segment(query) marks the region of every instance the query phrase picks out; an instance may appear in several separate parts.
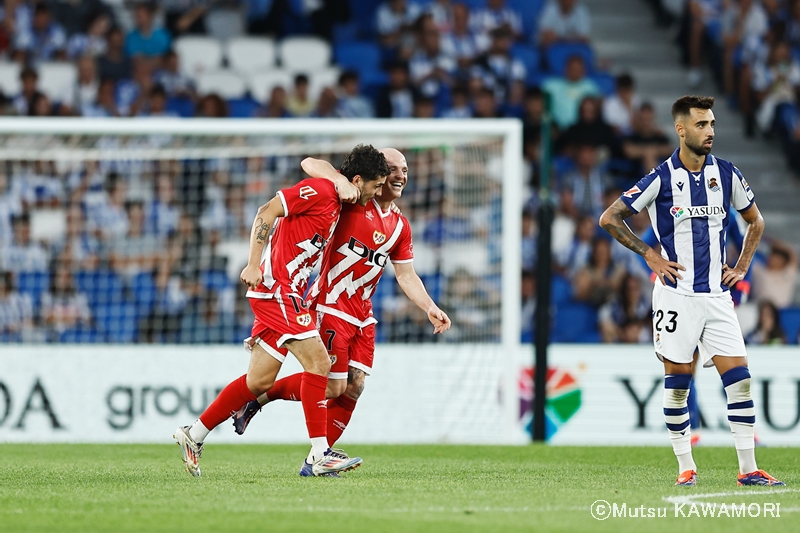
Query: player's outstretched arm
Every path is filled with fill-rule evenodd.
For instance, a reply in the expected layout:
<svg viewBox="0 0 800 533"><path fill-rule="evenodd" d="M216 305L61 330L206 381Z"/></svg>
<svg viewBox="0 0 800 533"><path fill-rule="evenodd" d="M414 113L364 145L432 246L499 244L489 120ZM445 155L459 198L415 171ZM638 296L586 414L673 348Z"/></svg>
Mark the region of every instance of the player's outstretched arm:
<svg viewBox="0 0 800 533"><path fill-rule="evenodd" d="M301 167L306 174L313 178L321 178L326 179L332 182L336 185L339 198L342 203L353 203L357 202L360 196L360 192L356 186L349 181L341 174L328 162L324 160L307 157L301 163Z"/></svg>
<svg viewBox="0 0 800 533"><path fill-rule="evenodd" d="M600 226L613 236L616 240L629 249L644 257L649 267L659 278L663 285L666 277L674 284L676 279L682 279L679 270L686 270L683 266L676 262L666 260L631 231L624 219L634 214L622 200L618 199L601 214L599 222Z"/></svg>
<svg viewBox="0 0 800 533"><path fill-rule="evenodd" d="M285 216L283 205L279 197L276 194L268 203L263 205L259 208L254 220L251 232L250 239L248 263L241 273L240 280L252 289L256 289L262 278L260 267L261 256L264 246L274 225L277 218Z"/></svg>
<svg viewBox="0 0 800 533"><path fill-rule="evenodd" d="M749 268L755 252L759 245L765 226L765 222L756 204L754 202L748 209L740 214L747 224L747 228L743 239L742 250L735 266L731 268L726 265L723 265L722 283L730 287L743 279Z"/></svg>
<svg viewBox="0 0 800 533"><path fill-rule="evenodd" d="M394 264L396 278L400 286L406 295L421 309L426 312L429 320L434 326L434 334L442 333L450 328L452 322L449 318L434 302L430 297L421 280L414 270L413 263L410 262L406 263L398 263Z"/></svg>

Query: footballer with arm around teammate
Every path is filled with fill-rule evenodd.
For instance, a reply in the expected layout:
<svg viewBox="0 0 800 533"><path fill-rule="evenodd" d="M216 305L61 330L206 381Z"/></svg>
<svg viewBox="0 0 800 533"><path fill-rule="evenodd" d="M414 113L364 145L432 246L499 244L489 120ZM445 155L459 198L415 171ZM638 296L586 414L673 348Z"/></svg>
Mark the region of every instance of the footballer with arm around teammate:
<svg viewBox="0 0 800 533"><path fill-rule="evenodd" d="M303 410L312 447L306 462L310 476L319 476L352 469L360 465L361 459L330 450L327 444L326 392L330 360L303 298L309 278L336 226L341 212L340 195L345 199L352 197L343 182L338 192L335 182L346 178L360 193L359 203L366 204L384 184L388 170L384 155L371 146L359 145L350 152L342 164L342 176L331 179L305 179L292 187L279 191L273 199L258 210L252 228L248 262L240 278L248 287L247 295L255 317L251 337L244 342L252 357L247 373L227 385L194 424L177 428L174 437L181 448L187 471L194 476L200 476L199 461L203 443L209 432L225 420L242 405L268 390L273 385L289 348L303 367L300 384L303 394Z"/></svg>
<svg viewBox="0 0 800 533"><path fill-rule="evenodd" d="M784 485L757 467L754 450L755 411L743 338L729 289L743 279L748 270L764 229L764 221L755 203L753 192L739 170L731 163L711 155L715 125L712 97L683 96L673 104L672 115L680 146L673 154L614 202L600 217L600 225L622 244L642 256L659 280L653 288L653 336L656 355L663 362L665 372L663 409L668 432L678 463L678 485L696 485L697 468L692 456L687 398L693 371L693 354L697 346L704 367L716 366L727 395L727 412L739 464L738 485ZM736 209L747 224L741 252L735 266L727 266L725 241L730 209ZM660 255L632 232L623 219L647 208L652 226L661 246Z"/></svg>
<svg viewBox="0 0 800 533"><path fill-rule="evenodd" d="M346 206L343 210L341 220L325 253L320 274L311 290L311 308L317 311L320 332L332 361L332 370L329 376L328 429L327 434L329 445L333 446L347 426L357 401L364 390L366 376L371 372L374 355L374 330L376 321L372 315L371 297L388 260L392 262L399 285L410 299L427 314L436 334L449 330L450 318L433 302L413 267L413 253L410 225L392 203L400 197L407 182L408 169L405 156L394 148L382 149L389 168L389 177L380 192L366 208ZM240 435L262 405L277 399L294 400L301 398L296 375L279 380L270 392L240 409L234 416L234 427ZM301 165L308 174L317 176L330 175L336 170L323 160L305 159Z"/></svg>

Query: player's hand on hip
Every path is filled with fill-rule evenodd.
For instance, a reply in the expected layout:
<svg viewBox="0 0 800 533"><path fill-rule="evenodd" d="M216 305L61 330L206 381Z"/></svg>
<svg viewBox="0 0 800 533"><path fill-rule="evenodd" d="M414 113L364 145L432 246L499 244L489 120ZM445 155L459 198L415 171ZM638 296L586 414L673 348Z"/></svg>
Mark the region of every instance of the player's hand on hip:
<svg viewBox="0 0 800 533"><path fill-rule="evenodd" d="M429 321L434 325L434 334L442 333L450 329L451 321L447 315L447 314L437 307L435 307L427 311Z"/></svg>
<svg viewBox="0 0 800 533"><path fill-rule="evenodd" d="M656 274L663 285L666 285L666 279L675 284L677 279L683 279L679 272L681 270L686 270L685 267L676 262L666 260L651 248L645 255L644 258L651 270Z"/></svg>
<svg viewBox="0 0 800 533"><path fill-rule="evenodd" d="M723 284L729 287L733 287L736 283L742 280L746 274L746 272L736 267L730 267L724 263L721 270L723 271L721 280Z"/></svg>
<svg viewBox="0 0 800 533"><path fill-rule="evenodd" d="M361 193L359 189L352 183L344 179L337 182L337 191L339 198L342 203L355 203L359 200Z"/></svg>
<svg viewBox="0 0 800 533"><path fill-rule="evenodd" d="M262 275L259 266L253 266L247 265L243 270L240 276L240 280L250 288L252 289L256 289L262 279Z"/></svg>

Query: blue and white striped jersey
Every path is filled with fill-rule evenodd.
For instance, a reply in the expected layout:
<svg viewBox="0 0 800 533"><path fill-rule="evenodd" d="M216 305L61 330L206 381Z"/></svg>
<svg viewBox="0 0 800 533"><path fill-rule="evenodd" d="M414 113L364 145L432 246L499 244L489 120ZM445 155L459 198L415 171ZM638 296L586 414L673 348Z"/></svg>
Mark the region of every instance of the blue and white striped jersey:
<svg viewBox="0 0 800 533"><path fill-rule="evenodd" d="M647 207L653 229L661 245L661 254L665 259L677 262L685 267L687 271L681 271L682 280L672 283L667 280L667 286L681 293L689 295L718 295L729 289L721 283L722 267L726 260L726 231L732 217L728 215L731 208L744 212L754 203L754 195L740 171L730 162L708 155L701 171L696 173L689 172L683 165L676 150L671 156L619 197L635 214Z"/></svg>

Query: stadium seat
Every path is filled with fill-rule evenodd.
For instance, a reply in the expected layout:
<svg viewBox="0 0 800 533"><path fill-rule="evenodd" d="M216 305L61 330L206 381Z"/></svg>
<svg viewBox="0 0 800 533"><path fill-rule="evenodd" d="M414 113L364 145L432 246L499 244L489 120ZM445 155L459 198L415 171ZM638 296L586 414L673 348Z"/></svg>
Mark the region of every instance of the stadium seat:
<svg viewBox="0 0 800 533"><path fill-rule="evenodd" d="M21 83L19 77L21 66L18 62L0 62L0 91L7 97L13 97L20 93L21 89Z"/></svg>
<svg viewBox="0 0 800 533"><path fill-rule="evenodd" d="M148 316L152 310L155 302L157 289L152 275L148 272L143 272L135 275L131 282L131 291L135 306L137 317L142 318Z"/></svg>
<svg viewBox="0 0 800 533"><path fill-rule="evenodd" d="M49 290L50 272L20 272L16 281L18 292L29 294L33 301L34 309L34 313L38 310L42 295Z"/></svg>
<svg viewBox="0 0 800 533"><path fill-rule="evenodd" d="M227 102L229 113L229 117L234 118L251 118L255 117L260 105L257 101L249 97L244 97L240 98L228 99Z"/></svg>
<svg viewBox="0 0 800 533"><path fill-rule="evenodd" d="M515 44L511 50L512 57L522 62L526 69L526 73L528 76L533 73L540 71L540 65L539 54L537 50L531 46L524 44Z"/></svg>
<svg viewBox="0 0 800 533"><path fill-rule="evenodd" d="M172 97L168 99L166 109L171 112L175 113L181 117L188 118L194 116L194 103L189 97Z"/></svg>
<svg viewBox="0 0 800 533"><path fill-rule="evenodd" d="M592 74L594 67L594 54L592 49L589 45L576 43L558 43L550 46L546 49L545 56L547 63L547 68L549 72L556 75L563 76L568 59L572 56L577 55L583 58L587 68L587 73Z"/></svg>
<svg viewBox="0 0 800 533"><path fill-rule="evenodd" d="M98 333L107 343L131 343L135 341L138 322L137 319L137 312L135 304L126 302L121 302L112 304L104 304L97 307L94 312L94 318Z"/></svg>
<svg viewBox="0 0 800 533"><path fill-rule="evenodd" d="M244 23L241 10L235 9L216 8L209 11L205 18L205 23L210 36L220 41L224 42L239 37L245 33Z"/></svg>
<svg viewBox="0 0 800 533"><path fill-rule="evenodd" d="M191 36L178 38L174 43L174 48L178 55L180 64L181 71L194 79L200 74L206 71L215 70L219 68L221 64L223 55L221 46L218 40L211 37Z"/></svg>
<svg viewBox="0 0 800 533"><path fill-rule="evenodd" d="M74 100L74 89L77 79L77 68L75 64L64 62L40 62L38 66L39 81L38 85L41 91L47 95L52 102L67 103L71 105Z"/></svg>
<svg viewBox="0 0 800 533"><path fill-rule="evenodd" d="M206 94L215 93L226 99L239 98L243 96L247 89L246 82L240 75L233 71L228 69L221 69L217 70L204 72L197 77L197 86L199 94Z"/></svg>
<svg viewBox="0 0 800 533"><path fill-rule="evenodd" d="M572 302L556 306L551 337L551 342L599 342L599 336L597 322L597 309L587 304Z"/></svg>
<svg viewBox="0 0 800 533"><path fill-rule="evenodd" d="M312 36L297 36L283 39L279 44L279 52L282 68L291 72L313 72L313 70L329 66L332 54L330 44L321 38Z"/></svg>
<svg viewBox="0 0 800 533"><path fill-rule="evenodd" d="M613 95L616 88L616 82L614 76L605 72L596 72L589 76L599 87L605 97Z"/></svg>
<svg viewBox="0 0 800 533"><path fill-rule="evenodd" d="M227 273L223 270L211 270L207 271L203 271L200 278L201 286L206 290L220 291L229 288L233 285L232 281L228 278Z"/></svg>
<svg viewBox="0 0 800 533"><path fill-rule="evenodd" d="M99 307L106 305L113 305L123 301L123 284L121 279L117 274L112 271L106 270L99 270L95 271L80 271L75 274L75 281L78 291L86 294L93 312Z"/></svg>
<svg viewBox="0 0 800 533"><path fill-rule="evenodd" d="M787 342L791 344L798 344L799 340L798 336L800 333L800 308L788 308L780 311L780 319L781 327L783 328L787 338Z"/></svg>
<svg viewBox="0 0 800 533"><path fill-rule="evenodd" d="M552 277L551 286L551 302L556 306L570 302L572 295L572 286L570 281L563 276L557 274Z"/></svg>
<svg viewBox="0 0 800 533"><path fill-rule="evenodd" d="M269 69L275 67L276 48L274 40L269 38L253 37L236 37L227 42L226 47L226 55L229 67L243 75L246 75L252 72Z"/></svg>
<svg viewBox="0 0 800 533"><path fill-rule="evenodd" d="M357 24L361 38L371 39L376 37L376 10L380 6L380 2L373 0L350 0L350 4L353 21Z"/></svg>
<svg viewBox="0 0 800 533"><path fill-rule="evenodd" d="M523 35L525 40L532 43L536 41L536 33L538 29L538 19L545 4L545 0L507 0L506 6L516 10L521 16L523 27Z"/></svg>
<svg viewBox="0 0 800 533"><path fill-rule="evenodd" d="M351 21L346 23L341 23L333 25L332 37L333 43L338 44L355 42L359 40L359 36L361 33L359 24L355 21Z"/></svg>
<svg viewBox="0 0 800 533"><path fill-rule="evenodd" d="M368 42L350 42L336 45L334 53L336 63L344 70L354 70L360 73L367 71L376 71L380 70L381 53L377 44Z"/></svg>
<svg viewBox="0 0 800 533"><path fill-rule="evenodd" d="M61 343L93 343L102 342L103 340L102 336L94 329L89 327L79 327L75 328L71 328L64 331L59 335L58 342Z"/></svg>
<svg viewBox="0 0 800 533"><path fill-rule="evenodd" d="M294 76L292 73L282 69L272 69L252 74L247 81L247 86L254 99L261 103L266 102L274 86L281 85L289 91L293 85Z"/></svg>

